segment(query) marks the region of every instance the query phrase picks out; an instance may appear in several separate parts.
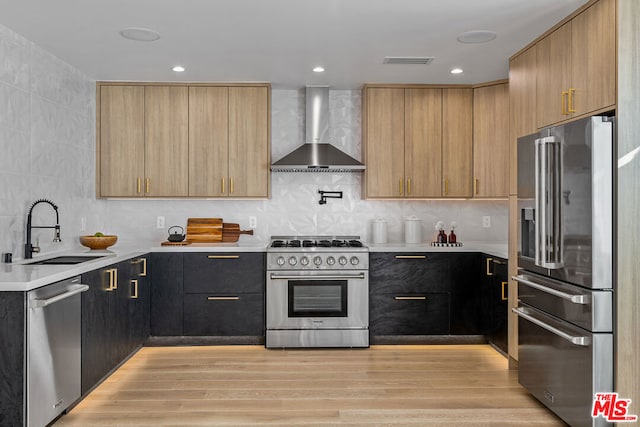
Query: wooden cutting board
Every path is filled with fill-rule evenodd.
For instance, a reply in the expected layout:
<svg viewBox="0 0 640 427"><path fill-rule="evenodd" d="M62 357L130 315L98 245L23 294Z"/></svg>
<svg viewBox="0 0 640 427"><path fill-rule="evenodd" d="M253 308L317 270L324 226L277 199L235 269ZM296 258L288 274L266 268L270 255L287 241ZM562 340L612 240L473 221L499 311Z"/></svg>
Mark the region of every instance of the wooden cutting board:
<svg viewBox="0 0 640 427"><path fill-rule="evenodd" d="M217 243L222 241L223 222L222 218L188 218L187 226L186 239L188 242L197 243Z"/></svg>
<svg viewBox="0 0 640 427"><path fill-rule="evenodd" d="M241 230L239 224L233 223L223 223L223 231L222 242L237 242L240 234L244 234L253 235L255 231L251 230Z"/></svg>

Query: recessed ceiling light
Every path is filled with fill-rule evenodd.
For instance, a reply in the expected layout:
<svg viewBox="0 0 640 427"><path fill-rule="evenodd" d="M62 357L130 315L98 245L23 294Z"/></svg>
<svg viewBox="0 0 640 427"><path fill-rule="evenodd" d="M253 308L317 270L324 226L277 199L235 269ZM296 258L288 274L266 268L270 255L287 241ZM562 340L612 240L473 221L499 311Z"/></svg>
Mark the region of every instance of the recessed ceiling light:
<svg viewBox="0 0 640 427"><path fill-rule="evenodd" d="M460 43L471 44L485 43L494 40L497 36L495 32L483 30L478 30L474 31L468 31L461 34L456 38Z"/></svg>
<svg viewBox="0 0 640 427"><path fill-rule="evenodd" d="M118 33L123 37L132 40L149 42L158 40L160 37L159 33L151 29L134 27L131 27L123 29Z"/></svg>
<svg viewBox="0 0 640 427"><path fill-rule="evenodd" d="M454 68L449 72L452 74L458 74L463 73L463 70L460 68Z"/></svg>
<svg viewBox="0 0 640 427"><path fill-rule="evenodd" d="M313 68L313 71L317 73L321 73L325 71L325 68L321 67L322 66L318 66Z"/></svg>
<svg viewBox="0 0 640 427"><path fill-rule="evenodd" d="M175 66L171 69L175 72L180 73L185 71L185 68L182 66Z"/></svg>

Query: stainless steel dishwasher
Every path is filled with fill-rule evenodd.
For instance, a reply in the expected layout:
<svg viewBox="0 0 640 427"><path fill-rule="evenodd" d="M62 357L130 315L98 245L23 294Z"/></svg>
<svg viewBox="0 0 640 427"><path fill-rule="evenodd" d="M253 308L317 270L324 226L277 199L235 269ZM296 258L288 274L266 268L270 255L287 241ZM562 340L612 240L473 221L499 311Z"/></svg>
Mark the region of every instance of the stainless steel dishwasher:
<svg viewBox="0 0 640 427"><path fill-rule="evenodd" d="M90 288L80 283L80 276L72 278L36 289L27 293L27 349L26 356L27 391L26 424L30 427L42 427L48 424L78 399L81 394L81 300L80 293Z"/></svg>

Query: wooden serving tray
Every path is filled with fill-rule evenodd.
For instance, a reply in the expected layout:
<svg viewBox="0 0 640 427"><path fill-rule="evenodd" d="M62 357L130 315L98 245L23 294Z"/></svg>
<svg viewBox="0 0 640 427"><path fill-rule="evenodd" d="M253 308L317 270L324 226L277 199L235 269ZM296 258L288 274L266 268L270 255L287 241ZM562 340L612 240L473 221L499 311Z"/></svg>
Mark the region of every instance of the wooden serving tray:
<svg viewBox="0 0 640 427"><path fill-rule="evenodd" d="M189 241L175 242L165 241L163 242L161 242L161 246L184 246L189 245L192 243Z"/></svg>
<svg viewBox="0 0 640 427"><path fill-rule="evenodd" d="M193 243L215 243L222 242L223 236L223 222L222 218L188 218L187 227L186 240Z"/></svg>

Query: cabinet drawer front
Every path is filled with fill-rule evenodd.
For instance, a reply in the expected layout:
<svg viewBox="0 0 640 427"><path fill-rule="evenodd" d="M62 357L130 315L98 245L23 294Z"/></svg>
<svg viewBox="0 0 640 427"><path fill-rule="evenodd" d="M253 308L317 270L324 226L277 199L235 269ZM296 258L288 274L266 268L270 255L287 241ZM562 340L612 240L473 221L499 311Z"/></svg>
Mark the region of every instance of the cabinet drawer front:
<svg viewBox="0 0 640 427"><path fill-rule="evenodd" d="M449 254L435 253L422 253L418 254L398 253L370 253L370 290L372 294L436 292L448 292L450 288L449 269Z"/></svg>
<svg viewBox="0 0 640 427"><path fill-rule="evenodd" d="M193 293L222 292L241 293L264 292L265 275L264 270L264 253L199 253L197 254L184 254L184 293Z"/></svg>
<svg viewBox="0 0 640 427"><path fill-rule="evenodd" d="M388 294L370 295L370 330L372 335L436 335L449 333L449 293L443 293L407 294Z"/></svg>
<svg viewBox="0 0 640 427"><path fill-rule="evenodd" d="M264 336L264 293L240 294L208 294L189 294L184 296L184 335L197 336Z"/></svg>

